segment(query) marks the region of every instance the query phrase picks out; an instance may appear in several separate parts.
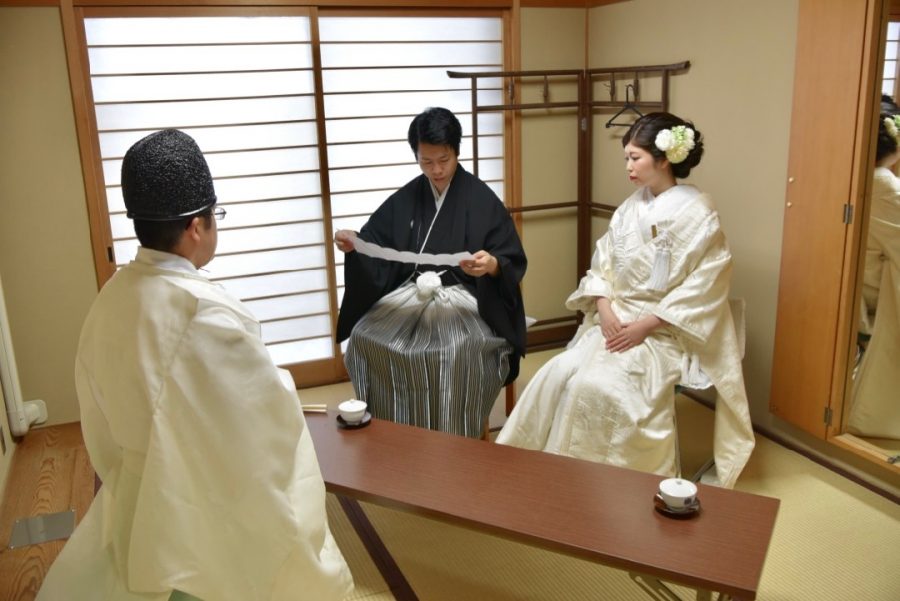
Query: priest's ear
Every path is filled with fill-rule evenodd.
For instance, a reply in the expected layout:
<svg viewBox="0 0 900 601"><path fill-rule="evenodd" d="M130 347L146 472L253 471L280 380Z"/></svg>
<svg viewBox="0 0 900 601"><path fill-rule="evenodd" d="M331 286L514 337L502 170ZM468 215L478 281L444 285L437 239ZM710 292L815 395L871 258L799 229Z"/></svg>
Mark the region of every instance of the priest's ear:
<svg viewBox="0 0 900 601"><path fill-rule="evenodd" d="M207 239L211 237L209 231L212 227L211 216L200 214L186 219L183 226L183 230L174 252L175 253L190 259L194 256L197 251L207 246Z"/></svg>
<svg viewBox="0 0 900 601"><path fill-rule="evenodd" d="M194 241L199 241L204 234L212 227L212 215L208 212L203 212L188 219L185 226L185 234L192 238Z"/></svg>
<svg viewBox="0 0 900 601"><path fill-rule="evenodd" d="M191 241L195 243L199 242L204 231L207 227L203 220L202 216L198 215L191 218L186 222L184 236L188 237Z"/></svg>

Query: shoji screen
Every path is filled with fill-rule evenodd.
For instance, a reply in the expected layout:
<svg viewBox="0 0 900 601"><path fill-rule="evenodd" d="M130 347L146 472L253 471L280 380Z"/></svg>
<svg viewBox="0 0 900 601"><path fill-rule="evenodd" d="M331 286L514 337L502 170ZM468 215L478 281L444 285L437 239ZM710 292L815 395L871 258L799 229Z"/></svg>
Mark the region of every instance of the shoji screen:
<svg viewBox="0 0 900 601"><path fill-rule="evenodd" d="M116 263L121 265L133 258L138 243L124 211L119 178L122 157L131 144L154 130L170 127L181 129L196 139L211 167L219 202L228 212L220 227L217 257L206 267L210 276L246 302L262 324L264 339L277 364L290 364L333 356L324 246L323 209L319 172L310 20L307 16L217 17L115 18L85 19L85 26L93 94Z"/></svg>
<svg viewBox="0 0 900 601"><path fill-rule="evenodd" d="M461 164L472 172L471 119L472 112L469 80L448 78L447 70L482 71L503 69L502 20L498 17L333 16L322 16L319 21L324 102L331 202L335 229L358 229L389 194L420 173L406 136L411 119L427 107L442 106L454 112L462 123L464 136L460 151ZM479 174L503 199L503 117L500 112L479 116ZM491 104L503 104L500 78L488 81L479 101ZM337 276L341 295L343 271L338 265ZM339 252L337 262L344 260Z"/></svg>
<svg viewBox="0 0 900 601"><path fill-rule="evenodd" d="M339 359L333 338L332 295L342 295L342 254L336 253L337 265L328 263L326 217L331 212L334 228L358 229L387 196L420 172L405 139L411 117L429 106L444 106L456 112L464 128L460 162L470 171L472 118L468 80L449 79L446 70L503 70L502 18L498 13L483 17L422 14L349 16L324 13L315 23L305 9L269 8L264 16L238 16L220 8L215 16L196 16L199 9L171 9L172 16L134 16L123 8L120 16L87 16L84 21L90 79L115 262L120 266L133 259L138 244L124 209L119 181L122 156L132 143L151 132L168 127L181 129L196 139L210 165L220 203L229 212L221 223L217 257L206 267L209 276L245 301L262 323L264 340L277 364L288 365ZM479 117L479 174L503 198L503 116L497 113ZM482 102L502 102L499 78L482 91ZM317 90L316 53L320 53L322 88ZM327 165L319 164L320 145L326 147ZM325 168L330 195L323 193L322 172ZM317 93L322 95L323 114L317 114Z"/></svg>

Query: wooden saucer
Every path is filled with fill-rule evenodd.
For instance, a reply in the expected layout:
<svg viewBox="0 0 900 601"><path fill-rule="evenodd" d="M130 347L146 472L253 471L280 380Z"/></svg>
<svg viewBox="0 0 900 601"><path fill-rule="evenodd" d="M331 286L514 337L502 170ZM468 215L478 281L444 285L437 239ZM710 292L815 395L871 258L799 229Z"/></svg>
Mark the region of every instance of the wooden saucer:
<svg viewBox="0 0 900 601"><path fill-rule="evenodd" d="M657 511L665 516L677 519L687 519L699 514L701 507L699 498L695 497L694 502L682 509L675 509L668 506L658 493L654 497L654 506Z"/></svg>
<svg viewBox="0 0 900 601"><path fill-rule="evenodd" d="M337 415L337 421L340 427L346 429L356 429L361 428L367 426L371 422L372 416L367 410L361 420L357 423L349 423L345 421L341 415Z"/></svg>

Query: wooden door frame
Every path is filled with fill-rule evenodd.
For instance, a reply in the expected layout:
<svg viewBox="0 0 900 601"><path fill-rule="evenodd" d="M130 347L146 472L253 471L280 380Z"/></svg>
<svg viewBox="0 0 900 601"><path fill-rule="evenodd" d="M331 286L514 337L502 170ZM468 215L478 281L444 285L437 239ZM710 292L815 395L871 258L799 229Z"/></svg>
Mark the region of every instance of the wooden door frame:
<svg viewBox="0 0 900 601"><path fill-rule="evenodd" d="M847 399L851 398L853 382L849 375L852 369L853 353L849 350L855 348L864 272L861 264L865 254L870 210L870 203L862 202L857 205L857 216L852 225L851 235L847 245L842 289L848 292L842 296L842 304L846 309L841 316L838 343L835 350L835 367L832 384L833 397L842 409L839 419L833 419L825 434L828 441L856 455L872 461L877 465L896 475L900 475L900 466L887 451L844 431L849 415ZM887 22L900 16L900 0L876 0L868 15L866 40L862 60L863 73L857 129L860 133L855 154L859 156L854 183L858 191L857 200L870 198L879 123L881 87L876 85L880 79L885 59Z"/></svg>
<svg viewBox="0 0 900 601"><path fill-rule="evenodd" d="M886 453L843 431L852 383L850 376L863 275L861 269L869 214L868 199L872 180L881 93L876 85L883 67L886 32L884 25L892 7L900 7L900 0L870 0L863 6L849 0L825 6L814 0L800 0L797 42L797 61L785 214L785 222L770 403L772 413L807 432L869 460L895 474L900 473L900 466L886 462ZM833 177L833 170L849 178L844 223L829 221L824 228L817 223L792 224L790 211L810 202L822 203L816 208L831 209L823 197L803 193L800 179L814 176ZM828 269L809 252L809 245L825 238L835 243L841 239L841 270L837 285L819 290L796 285L797 266L811 270ZM847 87L849 81L857 81L854 111L847 111L853 99L846 93L843 110L829 105L821 91L837 84ZM834 341L827 349L818 349L820 360L816 365L803 365L807 353L815 353L816 339L809 335L809 327L817 327ZM803 120L827 131L838 144L817 147L802 128ZM856 53L847 48L837 54L837 60L825 60L825 45L851 41L859 35ZM833 160L841 142L852 147L850 163ZM797 162L795 153L816 155L809 163ZM827 66L828 73L817 72L816 63ZM830 189L825 192L834 198L844 192ZM795 173L799 166L807 170Z"/></svg>
<svg viewBox="0 0 900 601"><path fill-rule="evenodd" d="M885 19L896 0L868 0L864 5L852 0L823 4L813 0L799 0L797 52L781 268L770 403L772 413L804 431L868 459L898 474L900 467L889 464L871 446L842 431L846 420L844 408L852 386L850 379L862 276L859 266L868 220L868 202L873 172L880 97L876 86L884 59ZM827 263L834 256L839 264L839 277L812 276L836 267ZM816 252L824 248L840 251L824 257Z"/></svg>

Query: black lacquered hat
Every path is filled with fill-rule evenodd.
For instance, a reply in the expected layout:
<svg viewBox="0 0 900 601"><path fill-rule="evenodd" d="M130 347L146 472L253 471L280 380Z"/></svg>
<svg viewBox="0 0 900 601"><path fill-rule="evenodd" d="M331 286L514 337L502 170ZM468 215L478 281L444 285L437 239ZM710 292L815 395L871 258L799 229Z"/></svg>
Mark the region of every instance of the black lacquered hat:
<svg viewBox="0 0 900 601"><path fill-rule="evenodd" d="M167 221L195 215L215 205L216 197L212 179L206 160L193 138L178 130L168 129L153 133L136 142L127 152L122 163L121 178L122 190L128 217L136 220Z"/></svg>

